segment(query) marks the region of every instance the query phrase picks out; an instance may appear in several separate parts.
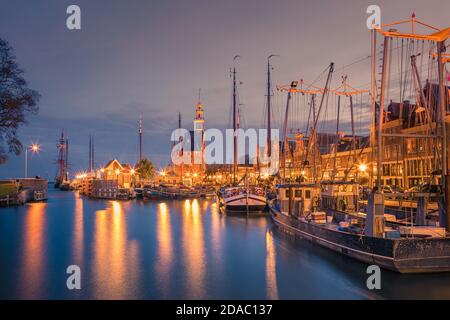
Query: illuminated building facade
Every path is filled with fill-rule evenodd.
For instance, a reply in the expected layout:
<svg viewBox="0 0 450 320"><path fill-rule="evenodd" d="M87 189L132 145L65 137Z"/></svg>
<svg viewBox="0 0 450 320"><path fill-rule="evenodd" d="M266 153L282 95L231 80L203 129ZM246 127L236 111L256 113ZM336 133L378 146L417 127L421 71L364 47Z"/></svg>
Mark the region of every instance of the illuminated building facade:
<svg viewBox="0 0 450 320"><path fill-rule="evenodd" d="M205 123L203 106L200 95L196 106L193 130L189 131L188 135L182 138L184 141L183 146L190 146L190 149L186 150L185 149L181 150L183 157L189 159L188 163L184 163L179 165L173 165L173 171L176 176L181 177L182 182L188 185L199 182L202 180L206 171L205 146Z"/></svg>

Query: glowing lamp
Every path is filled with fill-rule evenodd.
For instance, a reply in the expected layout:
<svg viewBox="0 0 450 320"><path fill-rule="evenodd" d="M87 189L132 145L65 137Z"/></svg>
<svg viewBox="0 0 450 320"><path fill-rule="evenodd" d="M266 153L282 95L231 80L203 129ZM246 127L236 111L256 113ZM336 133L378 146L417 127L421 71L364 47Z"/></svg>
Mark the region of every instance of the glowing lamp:
<svg viewBox="0 0 450 320"><path fill-rule="evenodd" d="M359 171L364 172L367 170L367 165L363 163L359 165Z"/></svg>

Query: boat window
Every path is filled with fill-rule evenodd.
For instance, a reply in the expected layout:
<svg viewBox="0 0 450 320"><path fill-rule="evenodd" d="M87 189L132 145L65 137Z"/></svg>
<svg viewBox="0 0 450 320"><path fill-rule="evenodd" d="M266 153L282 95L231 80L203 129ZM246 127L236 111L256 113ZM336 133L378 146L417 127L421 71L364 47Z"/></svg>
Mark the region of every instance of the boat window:
<svg viewBox="0 0 450 320"><path fill-rule="evenodd" d="M295 197L297 198L301 198L302 196L302 190L297 190L299 189L295 190Z"/></svg>
<svg viewBox="0 0 450 320"><path fill-rule="evenodd" d="M285 191L285 197L288 198L290 197L290 192L289 191L291 190L287 189Z"/></svg>
<svg viewBox="0 0 450 320"><path fill-rule="evenodd" d="M305 190L305 197L306 199L310 199L311 197L311 190Z"/></svg>

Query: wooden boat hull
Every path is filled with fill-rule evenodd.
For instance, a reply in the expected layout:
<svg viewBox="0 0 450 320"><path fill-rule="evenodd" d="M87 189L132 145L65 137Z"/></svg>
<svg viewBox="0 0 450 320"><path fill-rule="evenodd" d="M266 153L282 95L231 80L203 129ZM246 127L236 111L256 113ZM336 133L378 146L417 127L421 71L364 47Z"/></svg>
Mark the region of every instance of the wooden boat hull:
<svg viewBox="0 0 450 320"><path fill-rule="evenodd" d="M306 239L337 252L348 256L365 263L373 265L377 265L383 268L402 273L417 273L450 272L450 238L434 238L394 239L378 238L344 232L327 228L323 226L293 218L280 213L275 206L270 205L272 218L276 226L282 231L292 236Z"/></svg>
<svg viewBox="0 0 450 320"><path fill-rule="evenodd" d="M265 197L254 195L249 195L248 197L244 195L238 195L233 197L227 198L221 198L221 204L224 209L227 213L234 214L232 213L238 214L250 212L248 213L262 213L266 207L267 203Z"/></svg>

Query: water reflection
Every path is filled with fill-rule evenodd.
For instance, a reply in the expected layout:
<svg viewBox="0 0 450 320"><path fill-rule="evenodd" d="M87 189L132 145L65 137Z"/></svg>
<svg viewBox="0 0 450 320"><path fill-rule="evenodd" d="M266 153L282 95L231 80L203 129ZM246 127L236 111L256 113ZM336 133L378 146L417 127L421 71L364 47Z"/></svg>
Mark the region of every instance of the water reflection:
<svg viewBox="0 0 450 320"><path fill-rule="evenodd" d="M209 299L238 298L246 299L277 298L300 299L357 299L450 298L450 274L422 275L402 275L382 270L382 290L371 292L366 287L367 274L365 265L304 240L295 240L274 228L269 219L234 217L221 214L216 203L204 200L166 201L160 204L153 201L95 201L54 190L48 203L36 203L14 208L2 208L0 215L1 236L0 249L0 299L18 298L23 299L37 298L50 299L82 298L127 299L205 298ZM82 266L82 290L76 293L65 289L66 269L71 262Z"/></svg>
<svg viewBox="0 0 450 320"><path fill-rule="evenodd" d="M271 233L267 229L266 234L266 283L267 299L278 299L278 294L276 266L276 254L275 250L274 239Z"/></svg>
<svg viewBox="0 0 450 320"><path fill-rule="evenodd" d="M183 211L182 231L183 250L185 262L184 267L186 270L186 294L188 298L202 298L206 297L204 285L205 275L205 252L203 234L202 216L200 212L198 199L186 200L184 204Z"/></svg>
<svg viewBox="0 0 450 320"><path fill-rule="evenodd" d="M96 298L104 298L107 293L109 298L116 299L124 298L126 291L126 284L125 277L127 265L125 263L126 246L125 242L126 238L125 220L120 202L112 201L111 206L105 210L98 210L95 214L94 251L93 271L95 280L98 284L95 288L95 294Z"/></svg>
<svg viewBox="0 0 450 320"><path fill-rule="evenodd" d="M221 217L217 203L213 202L211 205L211 238L212 252L215 262L215 268L216 272L221 272L222 266L222 261L223 261L221 252L222 250L222 246L223 236L222 238L223 230L223 225L221 219Z"/></svg>
<svg viewBox="0 0 450 320"><path fill-rule="evenodd" d="M39 298L42 294L43 277L39 275L44 274L44 257L46 257L46 247L44 244L46 240L45 226L46 224L46 211L47 203L34 203L26 206L27 210L25 217L23 233L23 246L20 273L19 279L21 290L24 299L34 299Z"/></svg>
<svg viewBox="0 0 450 320"><path fill-rule="evenodd" d="M157 227L158 255L158 260L156 266L157 280L165 298L168 298L170 293L170 283L173 260L173 250L171 224L170 212L166 203L159 203L158 207L157 218Z"/></svg>
<svg viewBox="0 0 450 320"><path fill-rule="evenodd" d="M83 198L77 193L73 193L74 197L74 205L75 207L74 214L73 243L72 241L74 255L73 255L74 263L80 266L83 265L83 240L84 236L83 223Z"/></svg>

